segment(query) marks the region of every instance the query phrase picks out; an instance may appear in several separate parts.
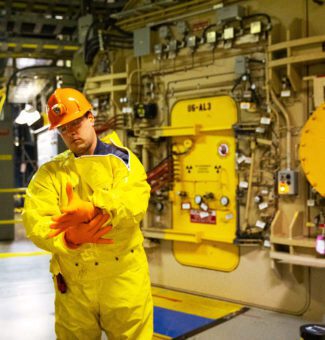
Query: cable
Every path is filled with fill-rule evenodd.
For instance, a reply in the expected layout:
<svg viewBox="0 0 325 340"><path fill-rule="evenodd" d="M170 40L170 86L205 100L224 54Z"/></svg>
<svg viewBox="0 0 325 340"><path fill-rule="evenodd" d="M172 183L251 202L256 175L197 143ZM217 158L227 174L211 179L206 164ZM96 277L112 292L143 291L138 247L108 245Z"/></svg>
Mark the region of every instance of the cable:
<svg viewBox="0 0 325 340"><path fill-rule="evenodd" d="M95 56L98 52L100 47L98 37L93 37L95 38L90 39L87 44L87 48L85 49L84 58L86 65L91 65ZM128 49L132 49L134 44L130 41L126 40L122 41L116 40L110 40L108 36L104 36L103 39L104 48L109 48Z"/></svg>
<svg viewBox="0 0 325 340"><path fill-rule="evenodd" d="M126 36L134 37L133 36L133 32L129 32L122 29L118 26L114 24L112 24L112 27L122 34Z"/></svg>
<svg viewBox="0 0 325 340"><path fill-rule="evenodd" d="M204 28L202 35L204 37L206 33L210 28L218 26L215 24L211 24L209 25L208 26Z"/></svg>
<svg viewBox="0 0 325 340"><path fill-rule="evenodd" d="M246 16L243 17L243 20L246 20L257 17L262 17L266 18L266 19L268 22L268 24L271 24L271 18L268 14L264 13L257 13L253 14Z"/></svg>

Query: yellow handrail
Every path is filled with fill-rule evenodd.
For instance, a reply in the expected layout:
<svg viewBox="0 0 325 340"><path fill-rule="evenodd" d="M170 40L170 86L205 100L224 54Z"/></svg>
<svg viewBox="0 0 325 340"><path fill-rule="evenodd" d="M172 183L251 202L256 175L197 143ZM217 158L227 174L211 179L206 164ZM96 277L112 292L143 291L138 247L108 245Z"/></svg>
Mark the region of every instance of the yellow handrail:
<svg viewBox="0 0 325 340"><path fill-rule="evenodd" d="M22 223L24 221L21 219L17 220L0 220L0 225L14 224L18 223Z"/></svg>
<svg viewBox="0 0 325 340"><path fill-rule="evenodd" d="M2 88L0 91L0 114L1 112L6 99L6 88Z"/></svg>
<svg viewBox="0 0 325 340"><path fill-rule="evenodd" d="M2 188L1 190L0 188L0 193L22 193L26 192L27 188Z"/></svg>

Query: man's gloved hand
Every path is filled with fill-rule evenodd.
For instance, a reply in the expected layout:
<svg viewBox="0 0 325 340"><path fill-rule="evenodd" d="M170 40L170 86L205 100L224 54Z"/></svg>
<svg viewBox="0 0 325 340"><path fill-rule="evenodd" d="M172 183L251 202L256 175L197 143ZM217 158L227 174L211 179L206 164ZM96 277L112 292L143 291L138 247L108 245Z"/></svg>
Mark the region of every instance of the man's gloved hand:
<svg viewBox="0 0 325 340"><path fill-rule="evenodd" d="M105 221L102 223L98 223L98 228L100 228L111 219L109 214L104 214L100 212L89 222L81 222L77 223L73 221L67 220L63 222L53 222L50 226L50 228L54 230L53 232L48 235L48 238L52 238L57 236L63 232L65 232L69 229L77 228L84 224L88 224L93 223L91 224L92 226L96 217L96 221L98 221L98 217L104 217L106 218L99 221Z"/></svg>
<svg viewBox="0 0 325 340"><path fill-rule="evenodd" d="M93 219L101 210L97 208L90 202L82 200L77 194L73 192L73 189L71 183L67 183L66 187L66 191L68 198L68 205L60 210L64 213L53 217L52 220L59 223L63 223L67 222L71 224L77 224L83 222L87 222Z"/></svg>
<svg viewBox="0 0 325 340"><path fill-rule="evenodd" d="M107 234L112 228L112 226L108 226L104 227L102 226L109 220L109 215L99 214L92 220L88 223L81 223L75 227L69 228L65 233L65 240L68 246L73 249L85 243L110 244L114 243L112 239L105 239L101 237Z"/></svg>
<svg viewBox="0 0 325 340"><path fill-rule="evenodd" d="M65 231L65 240L67 244L70 248L74 249L85 243L89 243L110 244L114 241L110 239L102 239L101 237L108 233L112 228L112 226L108 226L104 227L103 226L109 219L109 215L99 214L93 219L87 223L81 223L72 225L66 222L63 224L56 223L51 226L52 229L58 229L47 237L52 238L54 237Z"/></svg>

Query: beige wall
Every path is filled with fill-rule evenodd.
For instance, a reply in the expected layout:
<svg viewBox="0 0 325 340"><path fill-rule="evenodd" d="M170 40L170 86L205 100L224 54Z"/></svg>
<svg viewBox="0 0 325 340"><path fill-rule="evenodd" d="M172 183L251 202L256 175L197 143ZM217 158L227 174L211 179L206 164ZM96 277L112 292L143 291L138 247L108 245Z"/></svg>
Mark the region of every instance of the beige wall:
<svg viewBox="0 0 325 340"><path fill-rule="evenodd" d="M298 315L303 313L306 318L325 321L325 269L318 269L306 267L300 267L301 275L301 282L297 282L296 277L290 273L289 266L285 265L279 265L280 273L271 268L271 261L269 255L269 249L257 246L240 246L240 263L234 271L228 273L180 265L173 256L171 241L161 241L153 248L148 249L151 276L153 284L215 297L241 303ZM320 35L325 33L325 6L320 6L309 0L286 1L280 0L263 0L259 1L246 1L240 2L247 7L250 13L265 13L270 15L274 24L280 25L280 34L277 39L283 40L286 36L286 29L292 28L292 37L311 35ZM294 102L287 106L292 125L296 131L293 135L292 151L293 155L293 167L300 170L300 189L298 197L280 200L280 207L285 213L288 224L295 211L300 210L306 212L306 183L304 175L299 167L299 161L296 157L299 140L299 132L305 121L311 105L307 97L306 87L304 83L302 92L297 94ZM172 73L167 76L161 76L162 89L167 87L168 81L175 79L181 80L206 74L210 75L229 71L230 76L224 75L212 81L223 84L220 88L228 86L222 82L232 80L233 64L233 59L224 54L215 60L214 64L200 69ZM185 98L190 94L194 96L218 93L217 84L214 89L186 92L175 94L170 96L167 111L175 100ZM158 65L153 63L151 58L145 58L143 65L144 69L158 69ZM159 101L162 105L166 105L162 92ZM189 61L190 55L184 57L185 63ZM293 22L298 28L293 30ZM209 85L209 79L205 84ZM187 85L184 81L182 86Z"/></svg>

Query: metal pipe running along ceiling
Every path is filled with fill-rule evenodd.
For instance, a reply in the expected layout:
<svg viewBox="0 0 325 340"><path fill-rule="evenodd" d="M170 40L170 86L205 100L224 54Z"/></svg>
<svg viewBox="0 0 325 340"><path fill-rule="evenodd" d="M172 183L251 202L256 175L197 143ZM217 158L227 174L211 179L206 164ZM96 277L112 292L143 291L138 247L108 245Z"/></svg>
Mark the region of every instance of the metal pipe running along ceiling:
<svg viewBox="0 0 325 340"><path fill-rule="evenodd" d="M191 12L195 12L204 9L211 8L213 11L213 7L224 2L220 0L193 0L191 1L166 1L161 1L157 3L145 6L135 8L112 15L112 17L118 19L118 25L124 29L131 31L154 23L161 20L161 18L165 18L167 20L173 17L175 17Z"/></svg>

